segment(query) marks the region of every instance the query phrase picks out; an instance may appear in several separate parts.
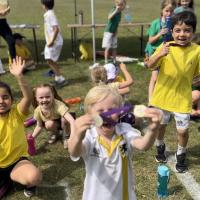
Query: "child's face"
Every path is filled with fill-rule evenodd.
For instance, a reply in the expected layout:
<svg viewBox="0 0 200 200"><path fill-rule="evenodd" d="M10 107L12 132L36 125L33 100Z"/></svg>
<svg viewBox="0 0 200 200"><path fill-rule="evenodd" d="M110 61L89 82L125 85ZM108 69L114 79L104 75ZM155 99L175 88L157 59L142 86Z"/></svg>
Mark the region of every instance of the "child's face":
<svg viewBox="0 0 200 200"><path fill-rule="evenodd" d="M167 17L171 16L172 12L173 12L173 8L171 4L168 5L162 9L162 17L166 18Z"/></svg>
<svg viewBox="0 0 200 200"><path fill-rule="evenodd" d="M6 89L4 88L0 88L0 116L4 115L6 113L10 110L12 103L12 99L10 95Z"/></svg>
<svg viewBox="0 0 200 200"><path fill-rule="evenodd" d="M51 89L48 87L40 87L42 88L37 88L36 93L36 101L38 102L38 106L39 104L42 108L47 109L51 108L54 101L54 99Z"/></svg>
<svg viewBox="0 0 200 200"><path fill-rule="evenodd" d="M115 100L113 96L114 95L110 95L108 96L104 99L101 101L94 104L90 110L90 114L93 115L100 114L100 113L108 111L114 108L118 107L120 107L116 105ZM108 135L112 135L114 130L114 126L108 125L105 123L99 128L103 130L103 134ZM112 120L117 122L119 118L119 116L118 114L114 114L109 117L112 119Z"/></svg>
<svg viewBox="0 0 200 200"><path fill-rule="evenodd" d="M188 7L191 1L189 0L181 0L180 2L181 6L186 7Z"/></svg>
<svg viewBox="0 0 200 200"><path fill-rule="evenodd" d="M186 46L191 42L193 34L193 30L192 26L189 26L184 23L180 23L175 25L172 31L172 35L174 39L175 43L176 43L182 46Z"/></svg>
<svg viewBox="0 0 200 200"><path fill-rule="evenodd" d="M116 2L116 7L118 7L121 12L125 7L125 5L124 1L119 1L121 2Z"/></svg>
<svg viewBox="0 0 200 200"><path fill-rule="evenodd" d="M15 42L15 44L20 45L23 43L22 39L16 39Z"/></svg>

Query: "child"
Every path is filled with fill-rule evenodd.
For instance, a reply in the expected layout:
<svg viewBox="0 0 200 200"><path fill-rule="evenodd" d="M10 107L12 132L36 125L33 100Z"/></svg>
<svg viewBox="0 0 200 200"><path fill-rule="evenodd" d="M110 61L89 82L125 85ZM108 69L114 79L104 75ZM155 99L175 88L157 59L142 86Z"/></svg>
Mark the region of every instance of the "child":
<svg viewBox="0 0 200 200"><path fill-rule="evenodd" d="M55 75L55 80L53 83L53 85L57 86L61 86L61 87L67 84L67 82L63 75L61 75L59 67L57 61L60 55L63 43L63 39L61 34L59 25L58 24L57 19L53 10L54 4L54 0L41 0L41 3L45 12L44 17L45 37L46 41L46 45L44 51L44 55L50 67L53 71Z"/></svg>
<svg viewBox="0 0 200 200"><path fill-rule="evenodd" d="M176 170L181 173L187 171L186 156L186 148L189 136L188 132L190 116L192 109L192 93L191 86L193 77L200 74L200 62L199 58L200 52L200 47L196 44L191 43L192 37L196 29L196 17L194 13L189 11L184 11L172 16L172 34L174 42L163 43L149 59L146 66L152 69L158 66L160 67L155 87L150 103L153 106L163 110L165 114L164 118L166 123L160 127L158 131L159 132L156 143L157 151L156 160L159 162L166 162L164 138L165 128L169 121L171 113L173 115L176 122L178 141L178 148L175 156L177 160L176 166Z"/></svg>
<svg viewBox="0 0 200 200"><path fill-rule="evenodd" d="M33 165L28 159L28 146L25 134L24 127L24 121L28 115L30 106L32 99L32 94L27 82L24 80L22 72L25 63L17 56L10 67L10 73L14 75L17 80L23 96L19 103L13 105L14 101L11 89L6 83L0 81L0 137L1 139L0 146L0 198L4 196L12 182L17 182L21 184L26 186L24 192L25 196L30 197L35 194L35 187L41 182L42 176L40 170Z"/></svg>
<svg viewBox="0 0 200 200"><path fill-rule="evenodd" d="M15 46L15 42L12 34L12 31L9 26L7 22L6 16L10 11L9 1L7 0L0 0L0 28L1 26L0 31L0 36L2 36L6 41L8 45L9 52L11 56L11 57L13 60L16 56Z"/></svg>
<svg viewBox="0 0 200 200"><path fill-rule="evenodd" d="M166 18L171 16L175 7L176 7L176 3L175 0L163 0L161 4L161 17L154 20L153 21L151 24L150 28L148 30L148 35L149 37L148 42L146 46L145 51L146 56L145 60L148 60L149 56L151 56L159 45L165 40L165 37L168 32L171 31L166 28ZM150 101L156 81L158 72L158 69L154 70L153 69L149 85L149 101Z"/></svg>
<svg viewBox="0 0 200 200"><path fill-rule="evenodd" d="M69 109L58 94L57 93L54 87L48 84L42 84L34 89L34 98L33 105L35 109L34 112L34 119L38 120L37 121L37 124L32 134L32 137L35 138L39 135L43 127L50 132L50 137L48 141L49 145L50 144L54 143L57 139L58 135L60 129L63 130L64 148L67 148L67 142L69 137L68 122L70 123L71 131L72 131L74 120L72 116L70 115L68 111Z"/></svg>
<svg viewBox="0 0 200 200"><path fill-rule="evenodd" d="M189 11L193 12L194 11L193 6L194 3L193 0L177 0L177 7L174 11L174 14L176 14L186 10Z"/></svg>
<svg viewBox="0 0 200 200"><path fill-rule="evenodd" d="M30 70L35 69L35 64L33 59L31 53L24 43L23 40L24 36L18 33L14 33L13 35L15 42L16 55L19 57L20 57L25 61L25 65L24 70L27 71L25 70ZM10 65L12 61L10 55L9 58L9 65Z"/></svg>
<svg viewBox="0 0 200 200"><path fill-rule="evenodd" d="M97 63L90 67L91 77L93 83L98 84L108 84L112 87L118 90L121 95L127 94L130 91L129 86L133 84L133 80L132 77L128 71L125 64L123 63L122 62L119 66L125 78L125 80L119 81L117 79L117 69L115 65L111 63L106 64L103 66Z"/></svg>
<svg viewBox="0 0 200 200"><path fill-rule="evenodd" d="M132 128L129 124L123 123L117 123L119 119L119 113L112 114L108 117L110 121L116 122L116 125L104 122L101 124L95 123L95 118L103 113L108 111L112 112L116 109L120 108L122 104L122 97L116 90L106 85L100 85L91 89L86 96L84 106L86 114L75 120L75 132L72 133L69 140L68 148L71 156L76 158L77 157L82 156L84 160L86 168L86 175L84 185L83 200L108 200L115 199L113 200L129 199L133 200L136 199L134 188L134 182L132 172L132 160L133 148L141 150L148 150L153 144L156 134L155 130L159 123L161 113L157 110L152 108L146 108L144 116L150 120L151 122L145 135L141 136L139 130Z"/></svg>
<svg viewBox="0 0 200 200"><path fill-rule="evenodd" d="M126 4L124 0L115 0L115 5L110 12L108 16L108 21L104 31L104 34L102 44L102 48L105 48L104 55L105 59L105 63L109 62L108 61L109 53L110 48L112 48L112 54L114 64L116 61L116 57L117 39L117 32L118 26L120 22L121 18L121 11L125 8L125 4Z"/></svg>

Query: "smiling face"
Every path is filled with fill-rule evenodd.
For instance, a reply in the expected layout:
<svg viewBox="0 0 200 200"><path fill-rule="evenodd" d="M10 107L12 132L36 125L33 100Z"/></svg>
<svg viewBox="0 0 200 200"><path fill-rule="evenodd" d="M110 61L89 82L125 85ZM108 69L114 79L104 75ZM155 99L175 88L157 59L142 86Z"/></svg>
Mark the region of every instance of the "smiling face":
<svg viewBox="0 0 200 200"><path fill-rule="evenodd" d="M191 1L192 0L180 0L181 7L182 6L185 8L189 7L189 5Z"/></svg>
<svg viewBox="0 0 200 200"><path fill-rule="evenodd" d="M36 100L39 106L41 106L41 108L46 110L51 108L53 104L54 100L54 97L52 92L50 88L48 87L40 87L39 89L38 87L35 93Z"/></svg>
<svg viewBox="0 0 200 200"><path fill-rule="evenodd" d="M119 107L116 102L114 96L111 94L107 96L107 97L100 101L94 104L90 109L90 114L95 116L95 115L112 110L114 108L115 108ZM110 125L105 122L103 122L103 124L99 129L103 130L99 132L105 136L109 136L108 137L113 135L114 131L114 126L112 125ZM113 121L117 122L119 118L119 115L117 114L113 114L109 116Z"/></svg>
<svg viewBox="0 0 200 200"><path fill-rule="evenodd" d="M192 39L193 34L193 30L192 26L188 25L187 25L183 22L184 23L179 23L174 26L172 30L172 35L174 39L175 43L176 43L182 46L185 46L189 45Z"/></svg>
<svg viewBox="0 0 200 200"><path fill-rule="evenodd" d="M162 13L161 13L163 18L170 17L173 12L174 9L172 5L170 4L169 4L162 9Z"/></svg>
<svg viewBox="0 0 200 200"><path fill-rule="evenodd" d="M2 116L6 114L10 109L12 105L12 101L13 102L11 97L9 93L6 88L0 87L0 116Z"/></svg>

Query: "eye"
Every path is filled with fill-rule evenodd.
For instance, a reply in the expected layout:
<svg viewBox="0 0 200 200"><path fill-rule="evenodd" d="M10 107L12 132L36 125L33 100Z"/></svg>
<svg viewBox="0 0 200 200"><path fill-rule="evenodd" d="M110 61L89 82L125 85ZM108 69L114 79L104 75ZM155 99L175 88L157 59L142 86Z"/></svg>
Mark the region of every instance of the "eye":
<svg viewBox="0 0 200 200"><path fill-rule="evenodd" d="M10 96L9 95L5 95L1 98L4 100L6 100L10 99Z"/></svg>

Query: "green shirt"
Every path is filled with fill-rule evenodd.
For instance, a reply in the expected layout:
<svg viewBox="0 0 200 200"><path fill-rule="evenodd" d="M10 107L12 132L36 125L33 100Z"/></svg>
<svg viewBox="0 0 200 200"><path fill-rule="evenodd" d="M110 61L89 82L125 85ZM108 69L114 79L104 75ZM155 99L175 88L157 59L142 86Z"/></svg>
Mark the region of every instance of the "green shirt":
<svg viewBox="0 0 200 200"><path fill-rule="evenodd" d="M121 12L116 13L110 20L109 19L105 28L105 32L116 33L117 31L118 26L121 19ZM111 14L116 8L117 7L113 7L109 14Z"/></svg>

